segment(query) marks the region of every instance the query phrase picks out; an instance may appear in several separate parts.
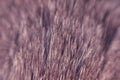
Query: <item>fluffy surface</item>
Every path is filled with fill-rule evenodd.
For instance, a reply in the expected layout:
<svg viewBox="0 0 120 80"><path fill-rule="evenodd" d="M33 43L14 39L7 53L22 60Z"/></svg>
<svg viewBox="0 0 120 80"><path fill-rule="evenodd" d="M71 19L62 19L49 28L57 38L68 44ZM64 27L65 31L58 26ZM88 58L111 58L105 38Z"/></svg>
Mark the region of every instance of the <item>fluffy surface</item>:
<svg viewBox="0 0 120 80"><path fill-rule="evenodd" d="M120 0L0 0L0 80L120 80Z"/></svg>

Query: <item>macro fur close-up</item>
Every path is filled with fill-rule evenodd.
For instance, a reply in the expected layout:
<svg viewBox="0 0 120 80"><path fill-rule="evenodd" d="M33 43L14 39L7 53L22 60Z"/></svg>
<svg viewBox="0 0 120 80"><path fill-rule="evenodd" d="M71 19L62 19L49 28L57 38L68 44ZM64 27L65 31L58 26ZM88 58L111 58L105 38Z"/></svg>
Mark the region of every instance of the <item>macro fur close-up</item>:
<svg viewBox="0 0 120 80"><path fill-rule="evenodd" d="M120 0L0 0L0 80L120 80Z"/></svg>

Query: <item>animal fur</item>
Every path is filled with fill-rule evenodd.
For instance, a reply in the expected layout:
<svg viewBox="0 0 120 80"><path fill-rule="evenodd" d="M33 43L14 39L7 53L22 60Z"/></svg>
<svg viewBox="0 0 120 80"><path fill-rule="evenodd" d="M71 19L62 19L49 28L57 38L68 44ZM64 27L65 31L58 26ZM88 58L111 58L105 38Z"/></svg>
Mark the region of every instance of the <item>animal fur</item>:
<svg viewBox="0 0 120 80"><path fill-rule="evenodd" d="M120 0L0 0L0 80L120 80Z"/></svg>

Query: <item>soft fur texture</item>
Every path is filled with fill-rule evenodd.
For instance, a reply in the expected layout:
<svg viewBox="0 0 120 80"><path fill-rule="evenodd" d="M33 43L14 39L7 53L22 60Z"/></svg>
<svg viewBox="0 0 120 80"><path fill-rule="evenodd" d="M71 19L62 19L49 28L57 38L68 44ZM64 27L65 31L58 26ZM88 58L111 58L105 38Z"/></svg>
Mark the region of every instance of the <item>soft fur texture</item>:
<svg viewBox="0 0 120 80"><path fill-rule="evenodd" d="M0 0L0 80L120 80L120 0Z"/></svg>

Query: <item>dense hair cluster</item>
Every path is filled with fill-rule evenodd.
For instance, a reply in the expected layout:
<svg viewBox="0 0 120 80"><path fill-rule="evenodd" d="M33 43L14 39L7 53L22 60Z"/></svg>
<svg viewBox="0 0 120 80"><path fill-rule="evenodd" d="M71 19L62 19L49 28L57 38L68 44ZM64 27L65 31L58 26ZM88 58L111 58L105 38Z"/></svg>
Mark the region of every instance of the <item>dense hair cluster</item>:
<svg viewBox="0 0 120 80"><path fill-rule="evenodd" d="M120 22L120 0L0 0L0 80L120 80Z"/></svg>

